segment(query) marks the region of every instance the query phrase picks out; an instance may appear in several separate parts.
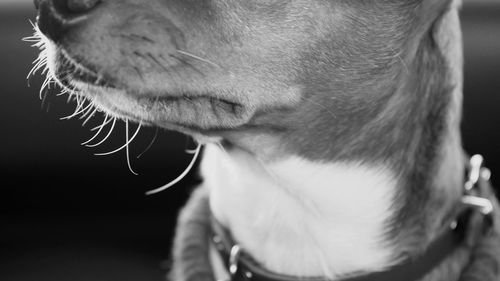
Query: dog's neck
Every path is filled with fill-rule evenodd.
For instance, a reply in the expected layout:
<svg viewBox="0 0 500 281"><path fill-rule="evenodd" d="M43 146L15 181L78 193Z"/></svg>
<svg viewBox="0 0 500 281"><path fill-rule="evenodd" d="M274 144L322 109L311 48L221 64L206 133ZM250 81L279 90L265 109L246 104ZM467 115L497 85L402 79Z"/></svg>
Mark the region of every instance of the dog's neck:
<svg viewBox="0 0 500 281"><path fill-rule="evenodd" d="M305 276L327 276L333 279L346 275L381 270L422 250L445 228L461 195L463 164L459 127L461 100L461 53L457 14L455 10L445 14L433 28L431 35L414 44L419 48L407 52L406 65L407 75L397 81L395 93L381 108L368 109L367 114L375 114L360 127L343 131L345 135L335 137L335 121L324 112L316 116L323 124L321 137L310 130L319 130L313 125L293 132L295 138L286 139L286 134L277 142L272 138L242 135L232 147L209 145L204 156L202 168L206 186L210 189L210 204L215 217L230 230L236 241L266 268L283 274ZM328 108L330 102L320 99L315 102ZM323 154L317 147L326 148Z"/></svg>
<svg viewBox="0 0 500 281"><path fill-rule="evenodd" d="M202 169L205 179L205 183L210 190L210 204L215 217L228 228L244 249L270 270L281 273L300 276L328 276L332 278L346 273L377 270L393 261L393 250L384 245L385 227L391 215L391 206L395 196L395 177L384 167L371 167L357 164L325 163L314 163L298 157L293 157L273 163L263 163L245 151L235 149L227 151L217 145L208 145L205 151Z"/></svg>
<svg viewBox="0 0 500 281"><path fill-rule="evenodd" d="M404 252L414 250L397 236L391 237L387 232L397 215L398 185L397 177L387 167L364 165L360 163L315 163L296 156L270 163L264 163L246 151L236 149L226 150L221 146L211 144L206 146L202 166L205 187L209 189L211 209L214 215L230 232L243 249L269 270L287 275L302 276L328 276L331 280L351 274L379 271L397 263ZM449 149L445 153L435 185L444 184L437 189L444 194L459 190L449 185L455 181L455 163L461 163ZM419 227L436 231L433 235L441 234L440 218L446 214L433 214L435 225L417 225ZM409 239L424 239L416 236L416 230L408 228L402 231ZM448 206L452 200L440 202Z"/></svg>

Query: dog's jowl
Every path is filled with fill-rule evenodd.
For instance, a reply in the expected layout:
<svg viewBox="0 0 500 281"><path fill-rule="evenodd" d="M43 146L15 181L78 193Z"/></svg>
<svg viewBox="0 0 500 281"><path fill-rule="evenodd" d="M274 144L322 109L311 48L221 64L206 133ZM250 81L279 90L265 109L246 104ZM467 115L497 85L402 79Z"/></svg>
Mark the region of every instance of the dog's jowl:
<svg viewBox="0 0 500 281"><path fill-rule="evenodd" d="M459 128L462 96L462 48L458 13L460 2L453 0L382 0L378 1L320 0L35 0L38 13L36 29L41 41L42 59L48 66L48 76L70 94L87 99L93 107L111 117L183 132L193 137L204 149L201 170L204 180L180 215L173 253L174 265L170 277L174 280L304 280L499 280L500 241L497 228L497 205L487 181L489 175L476 156L470 162L462 150Z"/></svg>

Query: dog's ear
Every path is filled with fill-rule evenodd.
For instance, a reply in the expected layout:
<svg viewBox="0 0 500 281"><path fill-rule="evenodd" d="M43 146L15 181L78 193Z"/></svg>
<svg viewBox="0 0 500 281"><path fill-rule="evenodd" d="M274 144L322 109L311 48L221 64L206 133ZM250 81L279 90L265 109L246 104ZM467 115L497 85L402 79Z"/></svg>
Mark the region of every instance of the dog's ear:
<svg viewBox="0 0 500 281"><path fill-rule="evenodd" d="M418 29L415 34L420 35L429 34L433 37L432 33L436 26L440 24L441 18L450 10L457 10L461 5L462 0L419 0L417 5L415 5L415 12L417 16L416 20L418 21Z"/></svg>
<svg viewBox="0 0 500 281"><path fill-rule="evenodd" d="M422 14L424 18L424 21L431 25L427 29L431 34L433 40L439 47L443 47L448 44L443 43L443 38L447 38L452 34L456 33L457 29L459 30L460 26L457 16L458 10L461 6L461 0L423 0L422 9Z"/></svg>
<svg viewBox="0 0 500 281"><path fill-rule="evenodd" d="M450 5L439 14L437 18L433 22L430 28L430 34L435 45L445 56L449 56L448 61L451 67L454 71L461 71L462 63L462 45L461 47L462 38L458 11L461 5L461 1L450 1ZM458 77L455 82L461 80L461 77ZM461 73L454 73L459 75Z"/></svg>
<svg viewBox="0 0 500 281"><path fill-rule="evenodd" d="M436 20L448 10L450 9L459 8L461 5L462 0L421 0L421 2L419 5L419 13L422 17L422 20L427 23L433 24Z"/></svg>

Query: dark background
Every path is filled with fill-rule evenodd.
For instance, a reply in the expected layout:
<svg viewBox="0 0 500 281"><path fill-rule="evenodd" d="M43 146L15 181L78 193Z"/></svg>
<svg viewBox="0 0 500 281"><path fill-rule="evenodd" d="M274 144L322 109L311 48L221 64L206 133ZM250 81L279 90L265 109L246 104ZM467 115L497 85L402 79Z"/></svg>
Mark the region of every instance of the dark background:
<svg viewBox="0 0 500 281"><path fill-rule="evenodd" d="M89 130L100 123L101 117L95 117L84 128L80 119L65 121L59 119L72 113L75 108L73 103L68 104L65 96L56 97L57 91L51 91L43 102L39 98L38 91L42 82L40 74L33 77L28 87L26 76L38 52L20 39L33 33L28 19L34 19L34 10L26 4L4 4L0 1L0 144L0 173L2 180L0 191L0 281L117 280L162 280L167 266L175 217L198 179L193 172L179 184L167 191L153 196L144 196L145 191L165 184L182 172L192 157L183 151L194 146L185 136L160 130L154 144L140 159L135 158L149 146L155 134L155 129L145 128L131 145L132 166L141 175L135 176L128 170L124 151L108 156L94 156L93 153L109 151L122 145L125 140L124 124L120 124L107 142L96 148L87 148L79 144L94 135ZM465 46L465 93L463 130L464 144L467 152L483 154L493 172L493 182L500 184L500 137L500 4L486 1L472 1L466 4L462 15Z"/></svg>

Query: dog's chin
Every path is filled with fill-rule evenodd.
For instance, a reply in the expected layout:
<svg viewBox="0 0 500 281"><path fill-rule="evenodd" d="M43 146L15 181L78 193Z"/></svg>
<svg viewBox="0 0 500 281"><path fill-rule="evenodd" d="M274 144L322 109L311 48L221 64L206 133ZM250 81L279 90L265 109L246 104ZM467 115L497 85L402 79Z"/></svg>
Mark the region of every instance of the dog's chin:
<svg viewBox="0 0 500 281"><path fill-rule="evenodd" d="M144 93L137 89L130 89L118 79L96 72L92 67L75 60L62 51L57 56L58 60L54 71L56 79L62 86L70 91L84 96L101 110L119 118L130 120L141 124L157 126L186 133L200 139L213 139L229 131L237 130L250 120L254 112L251 107L238 100L208 92L199 91L195 92L171 90L167 89L160 93Z"/></svg>

